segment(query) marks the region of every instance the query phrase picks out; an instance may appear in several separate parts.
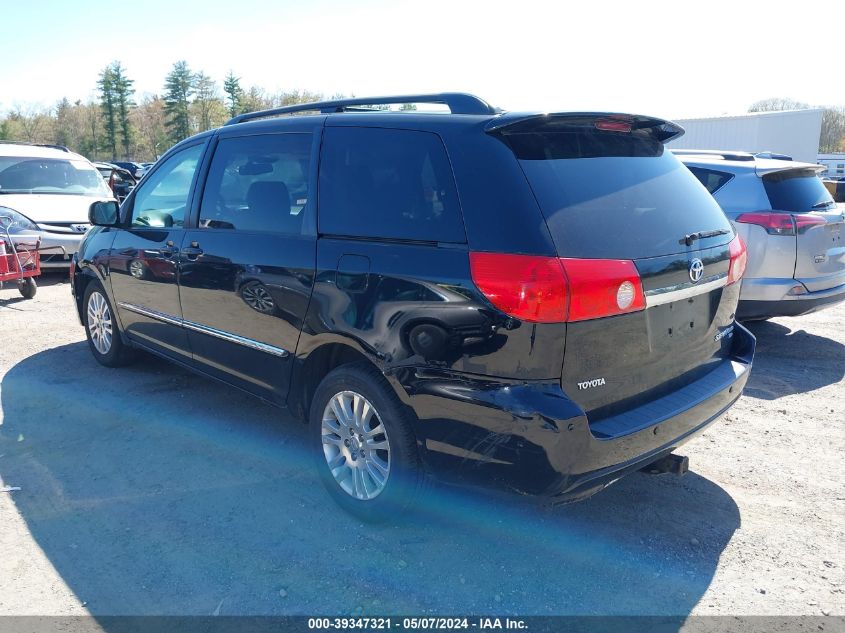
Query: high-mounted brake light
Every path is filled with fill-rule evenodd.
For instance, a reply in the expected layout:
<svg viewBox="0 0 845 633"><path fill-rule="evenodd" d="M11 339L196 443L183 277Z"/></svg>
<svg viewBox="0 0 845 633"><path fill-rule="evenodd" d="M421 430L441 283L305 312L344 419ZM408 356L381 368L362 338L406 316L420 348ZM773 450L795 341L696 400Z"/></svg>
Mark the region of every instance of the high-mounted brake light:
<svg viewBox="0 0 845 633"><path fill-rule="evenodd" d="M632 131L632 126L631 122L617 119L600 119L595 122L596 129L604 131L611 131L629 133Z"/></svg>
<svg viewBox="0 0 845 633"><path fill-rule="evenodd" d="M642 310L646 307L640 276L632 260L593 260L474 252L469 254L473 281L492 304L509 315L524 321L546 323L587 320Z"/></svg>
<svg viewBox="0 0 845 633"><path fill-rule="evenodd" d="M727 283L729 285L739 281L745 272L747 265L747 251L745 243L738 234L729 244L730 262Z"/></svg>
<svg viewBox="0 0 845 633"><path fill-rule="evenodd" d="M763 227L770 235L784 235L793 236L797 233L802 233L811 227L826 224L826 220L821 216L809 214L797 214L791 215L787 213L762 211L758 212L743 213L735 220L740 223L751 224Z"/></svg>

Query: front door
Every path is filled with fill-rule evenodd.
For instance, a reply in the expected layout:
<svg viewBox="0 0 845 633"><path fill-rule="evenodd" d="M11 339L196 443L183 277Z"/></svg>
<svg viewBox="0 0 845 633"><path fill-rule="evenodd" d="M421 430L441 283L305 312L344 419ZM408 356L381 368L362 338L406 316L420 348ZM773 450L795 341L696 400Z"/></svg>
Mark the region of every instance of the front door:
<svg viewBox="0 0 845 633"><path fill-rule="evenodd" d="M255 394L282 403L288 391L290 368L314 281L316 243L309 183L312 164L313 132L232 136L222 132L209 168L196 227L187 231L181 253L180 294L184 320L195 364L204 371L230 381Z"/></svg>
<svg viewBox="0 0 845 633"><path fill-rule="evenodd" d="M137 188L124 209L126 227L116 235L109 258L111 286L120 322L128 336L144 345L182 362L191 363L191 355L186 332L181 326L181 312L177 282L179 253L185 234L184 226L191 200L192 186L205 144L201 143L181 150L168 157Z"/></svg>

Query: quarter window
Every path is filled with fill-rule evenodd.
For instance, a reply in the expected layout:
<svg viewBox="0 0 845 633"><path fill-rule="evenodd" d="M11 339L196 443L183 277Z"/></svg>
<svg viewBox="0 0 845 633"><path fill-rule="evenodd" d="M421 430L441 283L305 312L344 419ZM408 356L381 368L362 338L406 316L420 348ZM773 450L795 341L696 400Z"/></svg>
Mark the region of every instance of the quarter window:
<svg viewBox="0 0 845 633"><path fill-rule="evenodd" d="M453 175L443 143L436 134L418 131L344 127L326 129L324 134L319 187L319 227L322 234L435 242L466 242Z"/></svg>
<svg viewBox="0 0 845 633"><path fill-rule="evenodd" d="M138 186L132 205L131 220L131 227L180 227L184 225L191 186L204 146L200 144L183 149L170 157L154 172Z"/></svg>
<svg viewBox="0 0 845 633"><path fill-rule="evenodd" d="M733 174L703 168L697 167L687 167L705 187L709 193L713 194L720 189L733 178Z"/></svg>
<svg viewBox="0 0 845 633"><path fill-rule="evenodd" d="M308 176L312 138L311 134L269 134L220 139L213 157L201 206L199 224L201 228L300 234L302 227L302 221L309 194Z"/></svg>

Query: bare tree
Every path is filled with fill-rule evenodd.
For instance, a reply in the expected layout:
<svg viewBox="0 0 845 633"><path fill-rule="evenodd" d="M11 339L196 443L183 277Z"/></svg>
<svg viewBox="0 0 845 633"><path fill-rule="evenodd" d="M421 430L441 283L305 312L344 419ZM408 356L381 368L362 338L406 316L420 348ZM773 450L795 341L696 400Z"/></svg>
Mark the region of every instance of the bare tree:
<svg viewBox="0 0 845 633"><path fill-rule="evenodd" d="M139 145L134 153L140 158L157 159L170 145L167 132L166 121L165 102L157 95L146 94L138 105L133 111L133 122L139 136Z"/></svg>
<svg viewBox="0 0 845 633"><path fill-rule="evenodd" d="M23 138L21 139L32 143L46 143L52 141L52 130L53 120L50 112L40 107L31 105L25 106L16 103L10 115L10 119L17 122L22 132Z"/></svg>
<svg viewBox="0 0 845 633"><path fill-rule="evenodd" d="M819 148L821 153L833 153L845 150L845 108L841 107L832 107L824 109L820 139L820 144Z"/></svg>
<svg viewBox="0 0 845 633"><path fill-rule="evenodd" d="M777 97L773 97L754 102L747 111L751 113L773 111L796 110L807 109L812 107L805 103L794 100L790 98Z"/></svg>

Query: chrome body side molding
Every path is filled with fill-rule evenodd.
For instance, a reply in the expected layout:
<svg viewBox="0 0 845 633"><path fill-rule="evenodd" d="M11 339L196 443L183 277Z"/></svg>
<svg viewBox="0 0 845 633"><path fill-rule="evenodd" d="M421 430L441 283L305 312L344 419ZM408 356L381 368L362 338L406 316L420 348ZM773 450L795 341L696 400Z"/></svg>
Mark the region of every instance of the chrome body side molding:
<svg viewBox="0 0 845 633"><path fill-rule="evenodd" d="M118 302L118 305L122 308L159 321L211 336L252 349L280 357L285 357L289 355L289 351L272 345L244 337L171 315L126 302Z"/></svg>

